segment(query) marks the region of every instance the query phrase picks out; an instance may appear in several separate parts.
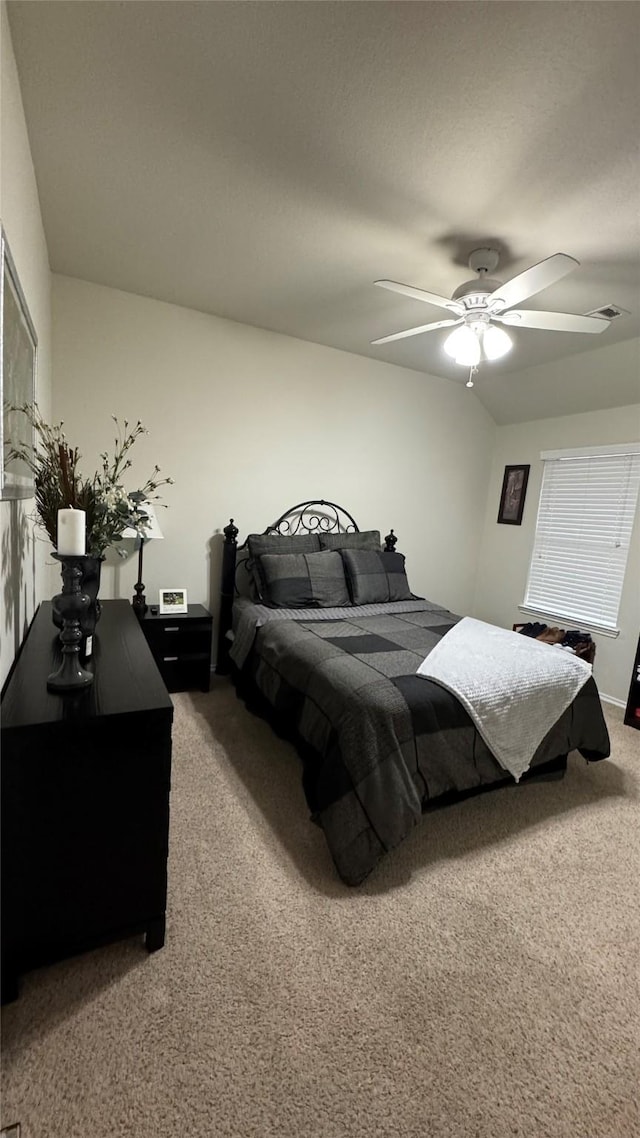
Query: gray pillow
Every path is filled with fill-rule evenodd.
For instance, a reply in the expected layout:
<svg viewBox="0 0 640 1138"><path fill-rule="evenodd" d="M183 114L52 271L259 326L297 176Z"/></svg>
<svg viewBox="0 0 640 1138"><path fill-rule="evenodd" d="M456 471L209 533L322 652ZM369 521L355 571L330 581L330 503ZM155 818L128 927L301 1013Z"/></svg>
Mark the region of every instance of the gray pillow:
<svg viewBox="0 0 640 1138"><path fill-rule="evenodd" d="M365 531L319 534L320 548L326 550L359 549L380 550L381 546L380 532L376 530Z"/></svg>
<svg viewBox="0 0 640 1138"><path fill-rule="evenodd" d="M265 580L264 602L272 607L296 608L345 606L351 604L342 559L338 552L317 552L315 553L263 554L261 558L261 571Z"/></svg>
<svg viewBox="0 0 640 1138"><path fill-rule="evenodd" d="M320 551L320 543L317 534L280 535L273 534L253 534L248 536L247 541L250 558L250 563L249 567L253 577L258 596L261 598L265 596L267 589L261 567L260 559L263 554L275 555L316 552Z"/></svg>
<svg viewBox="0 0 640 1138"><path fill-rule="evenodd" d="M352 600L355 605L412 599L413 595L409 588L405 568L405 559L401 553L364 550L352 550L344 549L341 555L343 559Z"/></svg>

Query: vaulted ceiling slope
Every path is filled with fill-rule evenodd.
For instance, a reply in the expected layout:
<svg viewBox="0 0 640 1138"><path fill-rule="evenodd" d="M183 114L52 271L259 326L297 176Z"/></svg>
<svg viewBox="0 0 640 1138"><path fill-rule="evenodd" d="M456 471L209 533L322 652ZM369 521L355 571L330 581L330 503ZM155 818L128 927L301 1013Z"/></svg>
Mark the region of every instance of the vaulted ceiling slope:
<svg viewBox="0 0 640 1138"><path fill-rule="evenodd" d="M496 277L504 280L560 250L580 260L581 267L525 303L527 308L586 313L612 303L628 311L598 336L517 329L515 350L503 360L481 367L474 391L495 415L511 421L627 403L638 382L638 350L620 353L603 386L598 367L563 383L562 362L632 340L640 331L640 250L637 116L640 96L640 5L617 0L364 2L109 2L11 0L8 7L52 270L463 382L469 374L444 355L442 330L375 347L369 341L400 329L439 319L444 310L372 286L377 277L401 281L447 296L472 275L467 262L472 249L489 243L502 254ZM531 384L550 367L556 379L531 395Z"/></svg>

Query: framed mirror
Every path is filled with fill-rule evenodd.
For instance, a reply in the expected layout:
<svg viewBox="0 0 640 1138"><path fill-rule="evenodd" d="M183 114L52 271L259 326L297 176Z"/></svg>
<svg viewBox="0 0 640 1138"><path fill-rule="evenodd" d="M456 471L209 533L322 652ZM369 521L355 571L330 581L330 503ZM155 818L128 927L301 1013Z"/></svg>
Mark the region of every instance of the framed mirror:
<svg viewBox="0 0 640 1138"><path fill-rule="evenodd" d="M4 229L0 237L0 395L2 399L2 414L0 422L0 496L3 500L34 497L34 476L24 461L7 457L13 447L23 447L32 450L34 445L33 431L25 415L9 409L34 402L36 391L37 337L9 248Z"/></svg>

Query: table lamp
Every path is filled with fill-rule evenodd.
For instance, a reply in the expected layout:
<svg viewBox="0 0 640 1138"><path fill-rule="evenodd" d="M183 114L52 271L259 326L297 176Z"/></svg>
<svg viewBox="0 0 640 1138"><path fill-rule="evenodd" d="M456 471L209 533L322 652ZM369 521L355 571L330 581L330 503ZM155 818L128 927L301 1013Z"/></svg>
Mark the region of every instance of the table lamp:
<svg viewBox="0 0 640 1138"><path fill-rule="evenodd" d="M153 539L162 539L163 535L156 516L154 508L149 502L142 502L141 507L148 516L144 526L145 532L144 538L140 536L133 527L127 527L122 534L123 538L136 538L139 542L138 565L138 580L134 587L135 595L132 599L132 606L138 616L142 616L148 611L144 591L145 587L142 581L143 557L143 552L146 542Z"/></svg>

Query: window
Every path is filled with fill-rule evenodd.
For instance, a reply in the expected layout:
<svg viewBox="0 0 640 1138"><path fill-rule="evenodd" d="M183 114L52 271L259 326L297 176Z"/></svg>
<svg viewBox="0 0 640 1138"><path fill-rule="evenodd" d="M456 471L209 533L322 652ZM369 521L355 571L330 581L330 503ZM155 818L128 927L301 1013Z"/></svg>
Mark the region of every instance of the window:
<svg viewBox="0 0 640 1138"><path fill-rule="evenodd" d="M617 621L640 482L640 443L573 451L543 452L544 470L533 551L523 608L581 626L586 624L599 631L617 634Z"/></svg>

